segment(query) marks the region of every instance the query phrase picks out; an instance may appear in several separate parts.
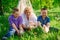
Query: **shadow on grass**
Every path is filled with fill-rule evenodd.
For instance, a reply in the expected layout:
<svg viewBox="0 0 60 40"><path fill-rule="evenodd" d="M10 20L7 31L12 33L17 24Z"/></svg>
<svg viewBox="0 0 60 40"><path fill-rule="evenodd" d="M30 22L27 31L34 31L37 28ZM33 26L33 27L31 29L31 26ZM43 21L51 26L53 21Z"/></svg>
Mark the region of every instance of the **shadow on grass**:
<svg viewBox="0 0 60 40"><path fill-rule="evenodd" d="M50 32L58 32L59 30L59 29L54 27L50 27Z"/></svg>

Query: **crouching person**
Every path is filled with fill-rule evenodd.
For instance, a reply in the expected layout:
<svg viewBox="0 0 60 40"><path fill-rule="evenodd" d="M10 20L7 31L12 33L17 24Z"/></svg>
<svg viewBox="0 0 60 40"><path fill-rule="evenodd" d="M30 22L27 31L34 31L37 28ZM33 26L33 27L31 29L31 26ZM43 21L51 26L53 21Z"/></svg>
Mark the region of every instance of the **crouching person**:
<svg viewBox="0 0 60 40"><path fill-rule="evenodd" d="M30 30L34 28L36 28L37 21L37 17L33 14L35 13L32 13L32 11L30 7L26 7L24 11L25 12L21 14L21 15L23 19L23 28L26 30Z"/></svg>
<svg viewBox="0 0 60 40"><path fill-rule="evenodd" d="M46 33L49 31L50 23L50 19L47 15L47 9L46 8L42 8L41 11L41 16L38 16L37 22L38 20L38 25L42 26L42 27Z"/></svg>
<svg viewBox="0 0 60 40"><path fill-rule="evenodd" d="M23 17L19 16L19 11L16 7L13 11L13 13L14 14L10 15L8 21L9 19L10 28L8 32L2 39L2 40L6 40L6 39L11 36L16 32L19 36L20 31L18 30L21 30L22 24L22 18Z"/></svg>

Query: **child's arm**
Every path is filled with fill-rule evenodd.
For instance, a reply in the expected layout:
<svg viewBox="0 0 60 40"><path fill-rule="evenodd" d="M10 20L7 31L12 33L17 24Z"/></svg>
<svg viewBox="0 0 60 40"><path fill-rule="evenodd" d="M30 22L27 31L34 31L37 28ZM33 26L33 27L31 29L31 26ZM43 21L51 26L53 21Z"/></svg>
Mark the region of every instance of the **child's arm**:
<svg viewBox="0 0 60 40"><path fill-rule="evenodd" d="M48 18L46 26L49 27L50 27L50 18Z"/></svg>
<svg viewBox="0 0 60 40"><path fill-rule="evenodd" d="M17 32L19 35L19 31L15 24L13 22L12 26Z"/></svg>
<svg viewBox="0 0 60 40"><path fill-rule="evenodd" d="M12 19L12 17L9 17L8 21L9 19L9 23L17 32L18 34L19 32L19 31L15 24L14 23Z"/></svg>
<svg viewBox="0 0 60 40"><path fill-rule="evenodd" d="M50 23L45 24L47 25L43 25L43 27L50 27Z"/></svg>
<svg viewBox="0 0 60 40"><path fill-rule="evenodd" d="M19 27L20 31L19 32L20 34L19 35L23 34L24 32L22 25L20 23Z"/></svg>
<svg viewBox="0 0 60 40"><path fill-rule="evenodd" d="M50 23L47 23L46 26L49 27L50 27Z"/></svg>
<svg viewBox="0 0 60 40"><path fill-rule="evenodd" d="M50 27L50 19L48 17L46 25L44 25L42 26L49 27Z"/></svg>
<svg viewBox="0 0 60 40"><path fill-rule="evenodd" d="M20 30L23 30L23 27L22 26L24 25L20 24L19 27Z"/></svg>
<svg viewBox="0 0 60 40"><path fill-rule="evenodd" d="M21 34L23 30L23 20L21 16L19 19L19 31L20 29L19 33Z"/></svg>
<svg viewBox="0 0 60 40"><path fill-rule="evenodd" d="M46 26L49 27L50 27L50 19L48 18Z"/></svg>

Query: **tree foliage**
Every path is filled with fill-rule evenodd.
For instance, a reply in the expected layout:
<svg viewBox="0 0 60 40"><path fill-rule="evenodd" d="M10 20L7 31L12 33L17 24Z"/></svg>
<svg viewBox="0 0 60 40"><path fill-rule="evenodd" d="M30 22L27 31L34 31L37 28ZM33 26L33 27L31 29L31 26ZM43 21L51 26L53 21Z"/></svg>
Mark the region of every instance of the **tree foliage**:
<svg viewBox="0 0 60 40"><path fill-rule="evenodd" d="M16 7L18 3L18 0L2 0L2 4L4 12L11 12L12 8Z"/></svg>
<svg viewBox="0 0 60 40"><path fill-rule="evenodd" d="M59 7L60 7L60 0L30 0L34 9L36 10L40 9L45 6L50 9L52 8ZM17 6L19 1L20 0L2 0L1 2L2 6L1 7L3 8L3 12L11 12L13 8Z"/></svg>
<svg viewBox="0 0 60 40"><path fill-rule="evenodd" d="M53 8L58 7L59 6L60 8L60 0L31 0L32 5L34 9L39 9L45 6L50 9Z"/></svg>

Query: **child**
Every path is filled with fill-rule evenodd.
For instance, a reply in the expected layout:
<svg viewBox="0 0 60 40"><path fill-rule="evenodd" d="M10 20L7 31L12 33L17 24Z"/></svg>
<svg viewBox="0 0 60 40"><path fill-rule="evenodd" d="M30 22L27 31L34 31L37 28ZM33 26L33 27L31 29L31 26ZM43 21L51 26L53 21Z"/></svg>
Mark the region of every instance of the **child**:
<svg viewBox="0 0 60 40"><path fill-rule="evenodd" d="M15 32L19 35L20 30L19 32L20 28L21 30L22 25L22 21L23 21L21 16L19 16L19 11L16 7L13 11L12 15L9 16L9 20L10 28L8 32L2 39L2 40L6 40L8 36L9 37L12 36Z"/></svg>
<svg viewBox="0 0 60 40"><path fill-rule="evenodd" d="M25 12L21 14L21 15L23 19L23 28L26 29L30 30L31 29L36 27L37 19L37 17L33 15L32 11L30 7L26 7L24 11Z"/></svg>
<svg viewBox="0 0 60 40"><path fill-rule="evenodd" d="M45 32L48 32L49 31L50 23L50 19L47 15L47 9L46 8L42 8L41 11L41 16L38 17L37 22L38 20L38 25L42 26Z"/></svg>

